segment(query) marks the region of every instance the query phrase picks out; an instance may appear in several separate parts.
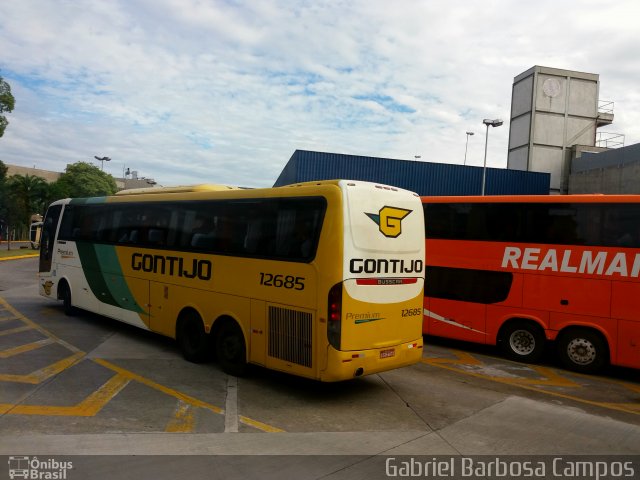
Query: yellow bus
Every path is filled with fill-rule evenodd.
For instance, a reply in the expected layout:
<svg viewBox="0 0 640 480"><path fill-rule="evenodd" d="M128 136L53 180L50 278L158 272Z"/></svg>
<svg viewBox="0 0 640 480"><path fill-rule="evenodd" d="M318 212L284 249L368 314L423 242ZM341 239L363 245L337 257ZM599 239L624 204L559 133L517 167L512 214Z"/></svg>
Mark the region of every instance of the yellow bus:
<svg viewBox="0 0 640 480"><path fill-rule="evenodd" d="M50 206L44 219L39 264L39 294L62 301L66 314L80 308L176 339L184 358L199 363L215 354L224 372L243 376L249 363L322 381L339 381L417 363L422 355L422 300L424 284L424 220L419 196L401 189L359 181L333 180L262 189L196 188L164 191L160 188L144 193L95 198L57 200Z"/></svg>

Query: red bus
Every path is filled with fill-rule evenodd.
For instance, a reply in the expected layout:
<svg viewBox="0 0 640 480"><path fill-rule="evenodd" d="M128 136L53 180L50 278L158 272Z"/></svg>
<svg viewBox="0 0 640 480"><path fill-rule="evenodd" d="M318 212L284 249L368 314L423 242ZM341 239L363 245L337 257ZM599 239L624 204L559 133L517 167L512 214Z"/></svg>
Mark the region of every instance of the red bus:
<svg viewBox="0 0 640 480"><path fill-rule="evenodd" d="M423 197L426 233L426 276L423 330L424 334L499 346L509 358L534 363L539 360L550 341L555 341L560 361L569 369L581 372L595 372L608 363L640 369L640 195L567 195L563 196L503 196Z"/></svg>

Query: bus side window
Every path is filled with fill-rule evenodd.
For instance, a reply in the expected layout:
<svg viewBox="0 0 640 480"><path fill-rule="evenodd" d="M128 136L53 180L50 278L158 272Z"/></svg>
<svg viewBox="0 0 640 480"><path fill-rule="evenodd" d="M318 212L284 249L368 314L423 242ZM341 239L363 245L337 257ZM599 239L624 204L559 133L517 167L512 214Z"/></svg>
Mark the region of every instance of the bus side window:
<svg viewBox="0 0 640 480"><path fill-rule="evenodd" d="M192 238L191 242L191 246L195 248L200 249L210 250L213 246L214 242L214 238L213 234L195 233Z"/></svg>
<svg viewBox="0 0 640 480"><path fill-rule="evenodd" d="M250 221L247 228L247 232L244 243L244 248L246 253L251 254L256 254L259 247L263 229L263 223L260 218L255 218Z"/></svg>
<svg viewBox="0 0 640 480"><path fill-rule="evenodd" d="M288 257L294 240L295 214L296 212L292 210L284 210L279 213L277 219L277 226L275 242L275 254L280 257Z"/></svg>
<svg viewBox="0 0 640 480"><path fill-rule="evenodd" d="M160 229L150 228L148 232L147 242L151 245L159 246L164 245L165 238L165 234L164 230Z"/></svg>

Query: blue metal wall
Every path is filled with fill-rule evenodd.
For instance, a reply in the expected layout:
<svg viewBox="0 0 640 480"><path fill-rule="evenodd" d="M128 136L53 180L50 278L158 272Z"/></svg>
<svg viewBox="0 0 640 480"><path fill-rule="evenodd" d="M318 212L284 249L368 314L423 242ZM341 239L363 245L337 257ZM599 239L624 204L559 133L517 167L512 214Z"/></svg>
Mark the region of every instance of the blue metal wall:
<svg viewBox="0 0 640 480"><path fill-rule="evenodd" d="M273 186L279 186L314 180L345 179L369 181L396 186L413 191L421 195L481 195L482 174L483 168L451 164L434 163L359 156L330 153L296 150ZM526 194L549 194L550 174L501 169L487 168L485 193L489 195Z"/></svg>

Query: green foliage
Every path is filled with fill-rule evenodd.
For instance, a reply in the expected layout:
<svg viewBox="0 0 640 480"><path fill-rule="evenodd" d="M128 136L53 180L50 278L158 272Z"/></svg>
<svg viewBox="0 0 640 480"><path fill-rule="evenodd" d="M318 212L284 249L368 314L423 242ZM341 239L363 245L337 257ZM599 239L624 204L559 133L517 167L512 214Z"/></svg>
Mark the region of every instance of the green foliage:
<svg viewBox="0 0 640 480"><path fill-rule="evenodd" d="M0 76L0 114L7 112L12 112L15 106L15 99L12 94L11 89L8 83ZM2 137L7 126L9 122L4 115L0 115L0 137Z"/></svg>
<svg viewBox="0 0 640 480"><path fill-rule="evenodd" d="M43 178L30 175L16 175L6 178L6 166L0 161L0 218L6 226L8 231L15 231L17 238L26 238L31 220L31 215L44 213L47 205L48 193L48 185ZM3 231L3 235L7 232Z"/></svg>
<svg viewBox="0 0 640 480"><path fill-rule="evenodd" d="M1 159L0 162L0 184L6 180L7 170L8 172L8 168Z"/></svg>
<svg viewBox="0 0 640 480"><path fill-rule="evenodd" d="M24 226L29 226L32 213L44 214L47 205L45 203L48 197L48 185L44 179L40 177L26 174L28 175L15 175L9 178L6 182L6 189L10 203L9 208L9 219L12 223Z"/></svg>
<svg viewBox="0 0 640 480"><path fill-rule="evenodd" d="M7 218L8 200L6 190L6 175L8 168L0 159L0 240L2 239L5 233L4 229Z"/></svg>
<svg viewBox="0 0 640 480"><path fill-rule="evenodd" d="M97 167L86 162L78 162L67 166L65 172L55 183L51 185L51 193L56 197L52 200L69 197L73 198L102 196L115 194L117 190L116 183L112 176L102 171Z"/></svg>

